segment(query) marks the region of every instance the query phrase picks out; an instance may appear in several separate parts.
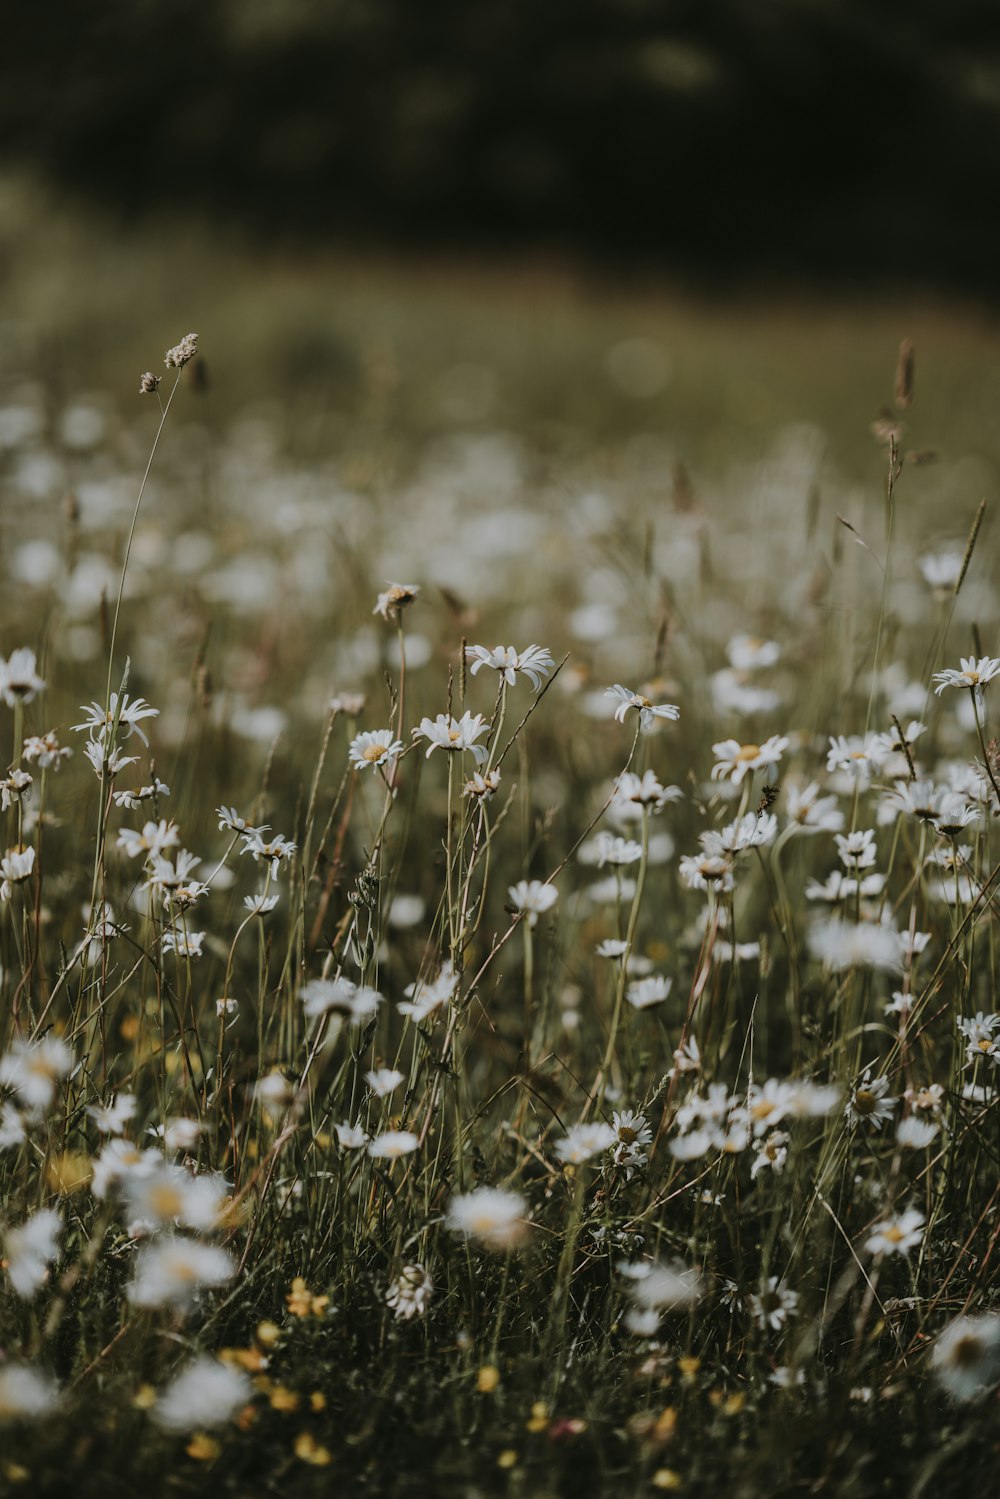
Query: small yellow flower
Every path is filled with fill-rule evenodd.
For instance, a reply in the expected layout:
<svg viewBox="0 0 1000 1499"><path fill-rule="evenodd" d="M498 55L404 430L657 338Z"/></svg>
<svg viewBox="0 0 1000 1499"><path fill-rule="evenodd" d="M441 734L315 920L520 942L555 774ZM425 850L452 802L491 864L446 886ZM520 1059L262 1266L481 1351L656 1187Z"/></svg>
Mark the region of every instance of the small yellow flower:
<svg viewBox="0 0 1000 1499"><path fill-rule="evenodd" d="M11 1483L18 1483L23 1482L30 1478L30 1471L22 1465L12 1462L8 1462L3 1465L2 1472L5 1479Z"/></svg>
<svg viewBox="0 0 1000 1499"><path fill-rule="evenodd" d="M321 1391L313 1391L310 1396L310 1407L313 1412L320 1412L326 1408L326 1397Z"/></svg>
<svg viewBox="0 0 1000 1499"><path fill-rule="evenodd" d="M497 1459L497 1466L503 1469L510 1469L514 1467L518 1460L518 1455L516 1451L512 1449L505 1449L499 1455Z"/></svg>
<svg viewBox="0 0 1000 1499"><path fill-rule="evenodd" d="M155 1387L150 1384L142 1384L132 1398L132 1403L135 1408L141 1410L151 1409L157 1398Z"/></svg>
<svg viewBox="0 0 1000 1499"><path fill-rule="evenodd" d="M278 1325L270 1321L262 1321L256 1326L255 1335L258 1342L265 1348L273 1347L280 1340L281 1330Z"/></svg>
<svg viewBox="0 0 1000 1499"><path fill-rule="evenodd" d="M316 1466L327 1466L331 1461L331 1455L328 1449L319 1444L309 1431L304 1430L297 1435L294 1444L294 1453L303 1462Z"/></svg>
<svg viewBox="0 0 1000 1499"><path fill-rule="evenodd" d="M258 1348L248 1347L246 1348L224 1348L218 1351L217 1356L221 1362L231 1366L241 1368L250 1373L256 1373L267 1367L267 1357Z"/></svg>
<svg viewBox="0 0 1000 1499"><path fill-rule="evenodd" d="M667 1468L660 1468L653 1475L651 1481L655 1488L667 1491L678 1490L681 1486L681 1479L675 1471Z"/></svg>
<svg viewBox="0 0 1000 1499"><path fill-rule="evenodd" d="M329 1295L315 1296L309 1290L303 1277L295 1277L291 1283L290 1291L286 1296L286 1302L292 1315L301 1318L311 1316L320 1317L324 1315L329 1304Z"/></svg>
<svg viewBox="0 0 1000 1499"><path fill-rule="evenodd" d="M489 1394L495 1390L500 1382L500 1371L495 1365L484 1365L479 1370L477 1374L476 1388L479 1393Z"/></svg>
<svg viewBox="0 0 1000 1499"><path fill-rule="evenodd" d="M702 1362L699 1358L691 1356L684 1356L678 1359L677 1364L678 1368L686 1381L693 1382Z"/></svg>
<svg viewBox="0 0 1000 1499"><path fill-rule="evenodd" d="M204 1462L213 1462L219 1457L221 1450L220 1444L206 1433L196 1432L192 1437L186 1447L187 1454L194 1460Z"/></svg>
<svg viewBox="0 0 1000 1499"><path fill-rule="evenodd" d="M674 1434L677 1422L677 1410L672 1407L666 1407L657 1420L653 1429L654 1439L661 1441L668 1441Z"/></svg>
<svg viewBox="0 0 1000 1499"><path fill-rule="evenodd" d="M739 1391L728 1396L723 1406L723 1413L729 1416L738 1414L743 1408L745 1404L745 1396Z"/></svg>
<svg viewBox="0 0 1000 1499"><path fill-rule="evenodd" d="M270 1404L272 1409L283 1412L291 1412L296 1410L301 1402L298 1394L284 1386L278 1385L272 1389L270 1396Z"/></svg>
<svg viewBox="0 0 1000 1499"><path fill-rule="evenodd" d="M549 1413L549 1409L546 1403L540 1401L533 1404L531 1410L531 1417L526 1424L527 1430L534 1433L541 1432L547 1429Z"/></svg>

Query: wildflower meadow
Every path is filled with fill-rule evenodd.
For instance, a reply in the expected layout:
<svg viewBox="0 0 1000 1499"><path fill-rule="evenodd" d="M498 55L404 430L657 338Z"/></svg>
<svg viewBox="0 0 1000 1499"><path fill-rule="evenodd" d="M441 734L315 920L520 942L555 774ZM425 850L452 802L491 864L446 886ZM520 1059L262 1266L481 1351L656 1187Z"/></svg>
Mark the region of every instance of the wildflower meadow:
<svg viewBox="0 0 1000 1499"><path fill-rule="evenodd" d="M1000 613L988 496L928 492L936 434L921 427L910 345L886 361L884 411L856 433L861 481L832 481L812 428L789 426L725 508L649 440L584 485L564 429L524 436L487 425L424 445L413 459L291 460L274 437L264 365L253 403L215 429L199 417L199 386L219 352L193 332L120 377L115 399L22 382L0 388L2 478L0 990L0 1493L456 1495L980 1495L996 1484L1000 1371L1000 839ZM465 367L446 396L466 412L489 407L484 370ZM615 355L625 388L650 380L651 350L638 339ZM391 397L391 360L375 350L368 370L369 422Z"/></svg>

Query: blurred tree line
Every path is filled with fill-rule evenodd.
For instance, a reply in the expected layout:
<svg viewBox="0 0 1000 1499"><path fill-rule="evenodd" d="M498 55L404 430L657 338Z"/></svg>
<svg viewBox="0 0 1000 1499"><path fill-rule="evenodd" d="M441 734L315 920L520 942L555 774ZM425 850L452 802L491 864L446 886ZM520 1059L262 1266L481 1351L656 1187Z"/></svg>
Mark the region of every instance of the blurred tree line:
<svg viewBox="0 0 1000 1499"><path fill-rule="evenodd" d="M716 275L756 273L918 279L989 292L995 283L1000 107L1000 7L995 0L49 0L45 6L9 0L3 11L0 56L0 151L6 163L32 162L74 194L101 201L131 219L150 210L226 216L257 233L429 245L552 246L635 257L650 266Z"/></svg>

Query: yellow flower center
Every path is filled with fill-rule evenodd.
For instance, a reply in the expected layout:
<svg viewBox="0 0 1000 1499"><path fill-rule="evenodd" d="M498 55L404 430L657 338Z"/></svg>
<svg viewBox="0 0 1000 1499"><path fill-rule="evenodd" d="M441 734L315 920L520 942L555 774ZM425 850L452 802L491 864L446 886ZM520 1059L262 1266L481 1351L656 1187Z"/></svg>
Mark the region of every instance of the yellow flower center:
<svg viewBox="0 0 1000 1499"><path fill-rule="evenodd" d="M854 1107L859 1114L866 1115L874 1112L878 1101L876 1095L868 1089L857 1089L854 1098Z"/></svg>
<svg viewBox="0 0 1000 1499"><path fill-rule="evenodd" d="M382 758L385 753L385 746L375 743L367 746L363 751L363 759L370 763L376 762Z"/></svg>
<svg viewBox="0 0 1000 1499"><path fill-rule="evenodd" d="M735 758L740 762L744 762L752 760L758 757L760 753L760 745L751 743L744 745L739 749Z"/></svg>
<svg viewBox="0 0 1000 1499"><path fill-rule="evenodd" d="M892 1225L884 1230L884 1237L889 1243L897 1244L901 1242L905 1236L901 1228L897 1225Z"/></svg>

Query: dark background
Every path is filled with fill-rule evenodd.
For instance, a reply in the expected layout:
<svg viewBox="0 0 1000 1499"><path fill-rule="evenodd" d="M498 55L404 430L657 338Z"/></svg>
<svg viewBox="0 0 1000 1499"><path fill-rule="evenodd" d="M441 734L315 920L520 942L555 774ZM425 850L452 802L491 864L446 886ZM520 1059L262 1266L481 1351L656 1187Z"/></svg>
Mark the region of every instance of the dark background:
<svg viewBox="0 0 1000 1499"><path fill-rule="evenodd" d="M51 0L44 5L7 2L0 53L0 166L39 170L68 197L98 204L129 225L152 213L209 218L270 241L528 252L552 250L705 280L920 285L993 297L997 284L1000 159L1000 5L994 0L542 0L504 4L489 0L168 0Z"/></svg>

